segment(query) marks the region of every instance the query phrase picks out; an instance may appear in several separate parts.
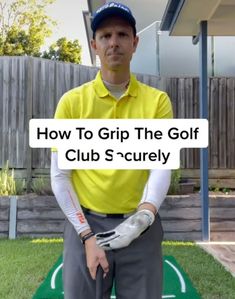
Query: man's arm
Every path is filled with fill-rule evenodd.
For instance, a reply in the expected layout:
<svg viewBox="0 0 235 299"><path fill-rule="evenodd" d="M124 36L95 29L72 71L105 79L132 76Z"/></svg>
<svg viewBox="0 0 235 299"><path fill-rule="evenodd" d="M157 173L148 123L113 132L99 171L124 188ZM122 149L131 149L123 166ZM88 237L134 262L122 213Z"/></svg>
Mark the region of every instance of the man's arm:
<svg viewBox="0 0 235 299"><path fill-rule="evenodd" d="M91 229L84 215L77 196L72 185L71 180L71 170L62 170L58 168L58 157L56 152L52 152L51 159L51 184L53 192L55 196L60 207L68 219L74 227L76 231L81 238L91 232ZM85 247L87 263L90 273L93 279L95 279L97 267L100 263L105 273L108 272L108 263L104 251L96 245L96 240L95 236L93 236L85 241Z"/></svg>
<svg viewBox="0 0 235 299"><path fill-rule="evenodd" d="M68 219L74 227L78 235L86 231L90 230L90 227L84 215L78 199L71 182L71 170L62 170L58 168L58 156L56 152L52 152L51 157L51 184L53 192L55 196L60 207Z"/></svg>
<svg viewBox="0 0 235 299"><path fill-rule="evenodd" d="M160 207L166 196L170 185L171 179L171 170L161 169L155 169L150 171L150 174L147 182L144 189L143 195L140 202L138 209L139 210L144 208L149 209L154 213L156 214L160 208Z"/></svg>

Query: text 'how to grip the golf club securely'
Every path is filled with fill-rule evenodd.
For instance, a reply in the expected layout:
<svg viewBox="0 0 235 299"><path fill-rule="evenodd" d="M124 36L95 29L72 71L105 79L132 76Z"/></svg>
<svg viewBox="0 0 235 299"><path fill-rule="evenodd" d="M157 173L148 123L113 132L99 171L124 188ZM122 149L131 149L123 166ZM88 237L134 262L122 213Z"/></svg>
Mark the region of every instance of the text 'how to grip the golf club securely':
<svg viewBox="0 0 235 299"><path fill-rule="evenodd" d="M208 121L204 119L97 119L32 119L30 122L30 147L51 148L58 153L58 160L60 169L150 169L157 168L174 169L179 168L180 160L179 154L181 148L199 148L208 146Z"/></svg>

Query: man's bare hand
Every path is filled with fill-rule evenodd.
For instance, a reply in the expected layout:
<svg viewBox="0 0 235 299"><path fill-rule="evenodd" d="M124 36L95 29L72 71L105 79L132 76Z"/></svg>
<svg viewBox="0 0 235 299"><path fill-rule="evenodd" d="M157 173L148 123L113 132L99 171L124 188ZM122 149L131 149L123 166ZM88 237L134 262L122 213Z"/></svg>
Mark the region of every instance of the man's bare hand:
<svg viewBox="0 0 235 299"><path fill-rule="evenodd" d="M98 264L99 266L100 264L104 272L104 275L105 277L109 270L109 265L106 256L105 251L98 246L97 245L95 236L86 241L85 244L85 248L86 256L87 266L89 270L91 276L95 281Z"/></svg>

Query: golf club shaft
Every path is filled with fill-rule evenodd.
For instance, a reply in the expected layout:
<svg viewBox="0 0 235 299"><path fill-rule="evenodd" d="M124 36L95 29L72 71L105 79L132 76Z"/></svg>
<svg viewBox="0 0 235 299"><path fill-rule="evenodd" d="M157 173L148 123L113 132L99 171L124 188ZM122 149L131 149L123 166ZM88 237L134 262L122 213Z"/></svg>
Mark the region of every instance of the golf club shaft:
<svg viewBox="0 0 235 299"><path fill-rule="evenodd" d="M102 299L103 297L103 270L101 266L99 265L97 269L96 280L96 299Z"/></svg>

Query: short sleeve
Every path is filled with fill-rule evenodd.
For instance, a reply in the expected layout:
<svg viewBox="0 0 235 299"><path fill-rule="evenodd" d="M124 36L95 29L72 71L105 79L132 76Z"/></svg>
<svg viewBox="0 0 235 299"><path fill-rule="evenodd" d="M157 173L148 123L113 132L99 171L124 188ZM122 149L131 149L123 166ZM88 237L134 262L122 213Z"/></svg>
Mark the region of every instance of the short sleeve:
<svg viewBox="0 0 235 299"><path fill-rule="evenodd" d="M68 94L64 94L59 101L57 105L56 110L54 115L54 119L67 119L71 118L69 106L69 99L67 95ZM51 148L51 152L57 152L57 148Z"/></svg>
<svg viewBox="0 0 235 299"><path fill-rule="evenodd" d="M156 118L164 118L169 119L173 118L173 111L171 102L169 97L166 93L162 93L159 99L159 100L156 113Z"/></svg>

